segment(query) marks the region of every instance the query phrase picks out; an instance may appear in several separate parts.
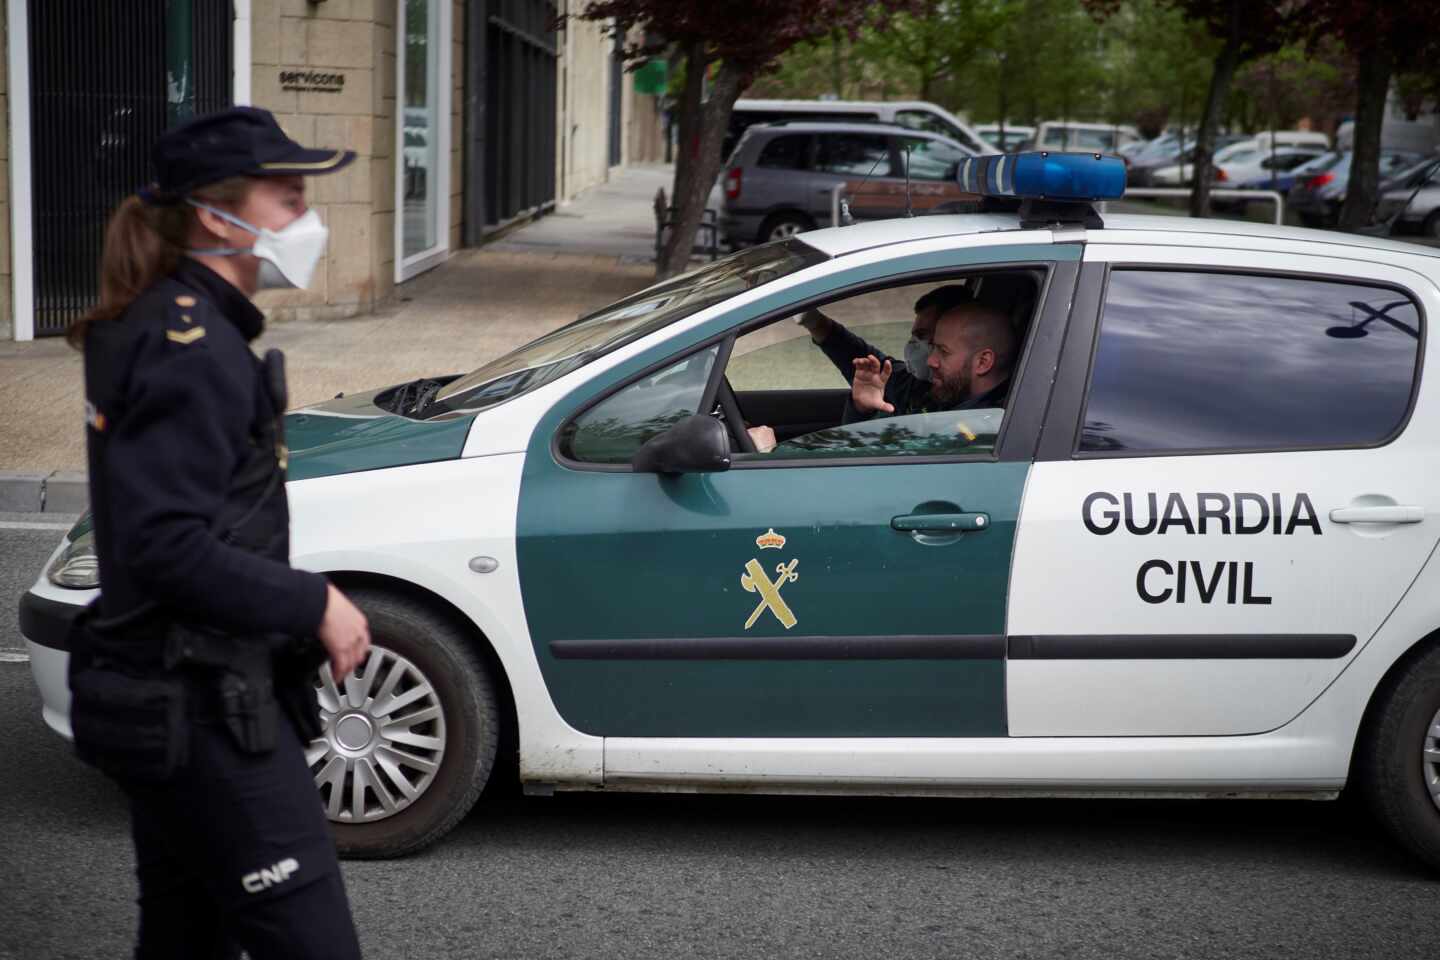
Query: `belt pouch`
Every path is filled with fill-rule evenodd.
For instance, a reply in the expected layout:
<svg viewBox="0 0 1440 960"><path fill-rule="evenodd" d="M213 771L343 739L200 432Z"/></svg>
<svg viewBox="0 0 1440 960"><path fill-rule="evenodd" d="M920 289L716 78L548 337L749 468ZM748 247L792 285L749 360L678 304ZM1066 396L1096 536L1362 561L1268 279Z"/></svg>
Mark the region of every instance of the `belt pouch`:
<svg viewBox="0 0 1440 960"><path fill-rule="evenodd" d="M76 751L81 760L116 778L163 783L187 762L188 736L184 684L179 676L128 670L121 664L97 658L70 675L69 682L72 695L71 720Z"/></svg>
<svg viewBox="0 0 1440 960"><path fill-rule="evenodd" d="M221 675L219 685L222 717L233 739L240 751L251 754L263 754L274 750L277 740L278 707L269 678L249 677L242 674L227 671Z"/></svg>

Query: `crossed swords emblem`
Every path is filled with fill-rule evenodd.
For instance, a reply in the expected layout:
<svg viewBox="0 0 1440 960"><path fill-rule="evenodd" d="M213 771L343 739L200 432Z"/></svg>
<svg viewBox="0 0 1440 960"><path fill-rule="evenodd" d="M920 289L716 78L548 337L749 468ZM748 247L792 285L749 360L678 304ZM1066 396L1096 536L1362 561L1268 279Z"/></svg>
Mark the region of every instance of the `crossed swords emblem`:
<svg viewBox="0 0 1440 960"><path fill-rule="evenodd" d="M799 559L793 559L788 564L782 563L776 565L776 579L772 582L759 561L753 558L745 564L746 573L741 576L741 584L747 592L760 593L761 601L751 614L745 624L745 629L750 629L767 608L787 630L793 627L798 623L795 615L780 594L780 589L785 583L798 580L798 575L795 571Z"/></svg>

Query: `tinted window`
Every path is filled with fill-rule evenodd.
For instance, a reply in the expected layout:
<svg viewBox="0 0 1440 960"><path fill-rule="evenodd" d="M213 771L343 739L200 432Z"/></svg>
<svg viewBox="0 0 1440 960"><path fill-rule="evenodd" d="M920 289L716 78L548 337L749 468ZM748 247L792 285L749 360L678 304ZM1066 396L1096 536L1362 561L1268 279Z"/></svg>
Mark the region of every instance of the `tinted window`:
<svg viewBox="0 0 1440 960"><path fill-rule="evenodd" d="M861 176L891 176L891 167L888 140L884 135L860 134L827 134L820 137L820 149L815 168L828 173Z"/></svg>
<svg viewBox="0 0 1440 960"><path fill-rule="evenodd" d="M1111 273L1080 444L1082 451L1255 450L1376 444L1396 430L1406 413L1416 370L1419 332L1419 309L1409 298L1390 289L1328 281L1259 276L1129 270Z"/></svg>
<svg viewBox="0 0 1440 960"><path fill-rule="evenodd" d="M807 166L809 137L805 135L788 135L775 138L765 145L757 161L757 165L761 167L785 169L803 169Z"/></svg>
<svg viewBox="0 0 1440 960"><path fill-rule="evenodd" d="M561 448L571 459L595 463L628 463L645 442L667 430L682 419L696 413L719 348L710 347L662 370L642 378L583 413L566 427L561 438Z"/></svg>

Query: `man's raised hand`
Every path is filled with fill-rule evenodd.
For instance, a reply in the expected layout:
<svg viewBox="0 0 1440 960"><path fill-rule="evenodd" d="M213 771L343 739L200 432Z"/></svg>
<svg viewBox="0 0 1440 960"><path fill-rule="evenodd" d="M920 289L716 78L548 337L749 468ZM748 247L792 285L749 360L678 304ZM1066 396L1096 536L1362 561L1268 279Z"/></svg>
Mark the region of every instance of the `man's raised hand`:
<svg viewBox="0 0 1440 960"><path fill-rule="evenodd" d="M884 399L885 388L892 374L892 362L887 358L883 364L873 355L854 359L855 373L852 383L852 401L859 411L869 413L880 412L893 414L895 407Z"/></svg>

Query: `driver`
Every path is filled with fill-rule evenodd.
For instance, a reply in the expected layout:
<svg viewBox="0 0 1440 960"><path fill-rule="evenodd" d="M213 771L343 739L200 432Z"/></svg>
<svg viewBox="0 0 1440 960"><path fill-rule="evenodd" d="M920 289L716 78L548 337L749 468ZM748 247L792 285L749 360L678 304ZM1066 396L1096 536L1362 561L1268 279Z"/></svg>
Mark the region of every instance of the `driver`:
<svg viewBox="0 0 1440 960"><path fill-rule="evenodd" d="M881 360L873 354L856 360L850 405L859 419L894 416L898 414L1004 407L1017 351L1017 337L1005 313L972 301L947 310L938 320L933 336L933 346L927 362L930 374L930 392L921 410L899 408L887 399L887 386L896 372L890 359Z"/></svg>

